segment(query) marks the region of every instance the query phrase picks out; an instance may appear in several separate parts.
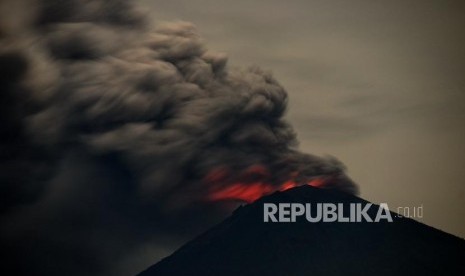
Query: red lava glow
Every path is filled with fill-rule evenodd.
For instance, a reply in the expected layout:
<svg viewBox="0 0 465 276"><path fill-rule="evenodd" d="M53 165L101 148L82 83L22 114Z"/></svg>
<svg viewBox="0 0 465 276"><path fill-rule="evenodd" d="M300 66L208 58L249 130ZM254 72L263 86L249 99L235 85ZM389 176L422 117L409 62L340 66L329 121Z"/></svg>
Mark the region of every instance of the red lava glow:
<svg viewBox="0 0 465 276"><path fill-rule="evenodd" d="M325 178L321 177L320 178L316 178L311 180L311 181L308 182L308 185L316 187L320 187L324 186L326 181L328 181Z"/></svg>
<svg viewBox="0 0 465 276"><path fill-rule="evenodd" d="M258 199L263 196L270 194L276 191L282 191L299 186L295 181L291 180L285 182L280 185L274 185L263 181L269 174L268 170L264 167L259 165L255 165L248 168L234 179L240 179L243 181L231 181L231 171L226 168L218 168L210 172L205 178L206 182L210 183L212 188L208 197L208 200L215 201L225 201L223 200L240 201L250 203ZM311 179L307 184L312 186L319 187L323 186L326 178L322 177ZM220 188L213 188L219 183L224 183L229 182L230 184L225 185Z"/></svg>
<svg viewBox="0 0 465 276"><path fill-rule="evenodd" d="M216 201L225 200L233 200L244 201L250 203L263 196L272 192L275 188L269 185L262 183L250 183L246 184L236 183L214 192L210 194L210 200Z"/></svg>

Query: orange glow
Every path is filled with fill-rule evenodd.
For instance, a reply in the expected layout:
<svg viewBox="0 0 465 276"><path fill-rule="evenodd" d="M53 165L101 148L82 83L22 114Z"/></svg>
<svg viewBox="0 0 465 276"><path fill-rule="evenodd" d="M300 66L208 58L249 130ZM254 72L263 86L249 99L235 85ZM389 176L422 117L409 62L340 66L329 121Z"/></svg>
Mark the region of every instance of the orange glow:
<svg viewBox="0 0 465 276"><path fill-rule="evenodd" d="M288 181L279 186L276 186L269 184L259 182L253 183L234 183L223 188L212 192L209 196L209 199L215 201L228 200L243 201L249 203L254 201L258 199L263 196L270 194L276 191L283 191L299 186L294 181ZM315 179L306 184L311 186L320 187L324 184L324 179Z"/></svg>
<svg viewBox="0 0 465 276"><path fill-rule="evenodd" d="M228 168L224 167L217 168L211 171L204 179L210 186L210 192L208 196L208 200L215 201L231 200L236 201L240 201L249 203L255 201L261 197L272 193L276 191L284 191L299 186L293 179L297 175L295 174L290 175L291 179L279 185L273 184L266 182L269 177L270 173L264 166L258 165L254 165L249 167L237 175L234 175ZM319 177L311 180L306 184L317 187L323 187L326 181L325 177Z"/></svg>
<svg viewBox="0 0 465 276"><path fill-rule="evenodd" d="M298 185L294 182L292 181L288 181L286 182L282 185L280 190L283 191L296 187Z"/></svg>
<svg viewBox="0 0 465 276"><path fill-rule="evenodd" d="M313 179L311 181L307 183L308 185L316 187L320 187L324 186L326 181L328 181L325 178L321 177Z"/></svg>
<svg viewBox="0 0 465 276"><path fill-rule="evenodd" d="M227 200L231 200L244 201L250 203L263 196L272 192L275 188L269 185L262 183L252 183L244 184L240 183L236 183L217 191L210 194L210 199L214 201Z"/></svg>

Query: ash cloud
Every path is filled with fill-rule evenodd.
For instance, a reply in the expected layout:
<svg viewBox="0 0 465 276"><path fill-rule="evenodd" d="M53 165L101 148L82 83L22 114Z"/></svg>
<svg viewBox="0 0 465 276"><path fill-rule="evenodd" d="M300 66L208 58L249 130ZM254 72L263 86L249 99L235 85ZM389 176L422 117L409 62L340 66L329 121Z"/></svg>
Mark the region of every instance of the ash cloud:
<svg viewBox="0 0 465 276"><path fill-rule="evenodd" d="M320 175L336 176L341 180L336 188L356 193L358 188L344 175L344 167L335 159L318 157L297 152L295 132L283 119L288 95L271 74L256 67L245 69L228 68L226 55L208 51L193 25L186 22L165 23L153 30L148 27L147 18L129 1L109 1L47 0L43 1L4 1L1 6L0 33L1 140L0 183L1 240L10 268L19 275L123 275L137 272L153 261L154 256L144 256L140 247L149 243L157 245L173 239L172 247L224 215L221 210L202 200L208 190L202 180L214 168L223 167L238 173L258 163L274 173L268 182L278 184L293 175L302 182ZM130 266L126 261L134 252L150 259L147 264ZM124 263L126 267L119 267L114 263Z"/></svg>

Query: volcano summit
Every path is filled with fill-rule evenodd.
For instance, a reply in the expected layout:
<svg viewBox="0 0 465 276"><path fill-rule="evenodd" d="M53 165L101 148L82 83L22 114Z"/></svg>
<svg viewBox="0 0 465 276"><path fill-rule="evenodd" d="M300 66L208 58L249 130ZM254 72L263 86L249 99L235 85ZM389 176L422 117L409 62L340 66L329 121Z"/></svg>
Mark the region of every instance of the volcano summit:
<svg viewBox="0 0 465 276"><path fill-rule="evenodd" d="M326 203L341 204L348 207L352 204L371 204L355 196L332 190L322 189L304 185L264 197L251 204L239 208L227 219L179 249L175 253L144 271L138 276L181 275L355 275L465 275L465 266L462 259L465 254L465 244L464 240L413 220L392 213L393 223L382 220L378 223L361 222L347 223L326 223L322 222L312 223L302 220L291 223L267 223L263 221L264 204L269 203ZM376 216L376 208L372 208L367 212L371 216Z"/></svg>

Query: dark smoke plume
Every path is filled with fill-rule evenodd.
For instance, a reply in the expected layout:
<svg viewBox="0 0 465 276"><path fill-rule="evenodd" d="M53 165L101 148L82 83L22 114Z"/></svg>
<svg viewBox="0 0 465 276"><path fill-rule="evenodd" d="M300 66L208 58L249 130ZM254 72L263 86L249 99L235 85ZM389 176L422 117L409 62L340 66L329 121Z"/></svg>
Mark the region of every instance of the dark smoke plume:
<svg viewBox="0 0 465 276"><path fill-rule="evenodd" d="M0 124L0 206L1 224L0 235L5 263L19 275L127 275L142 269L156 258L167 253L185 237L200 230L199 226L222 214L205 201L211 185L203 180L211 171L222 167L237 175L257 164L272 172L263 180L275 186L291 178L302 183L319 176L337 177L336 188L355 193L358 189L344 174L344 167L336 160L299 153L296 149L296 138L292 128L282 119L287 103L287 93L269 73L255 67L244 70L228 68L226 55L208 51L192 24L184 22L164 24L153 30L149 28L145 16L128 1L112 0L69 0L15 1L2 1L0 9ZM227 185L227 180L213 185Z"/></svg>

